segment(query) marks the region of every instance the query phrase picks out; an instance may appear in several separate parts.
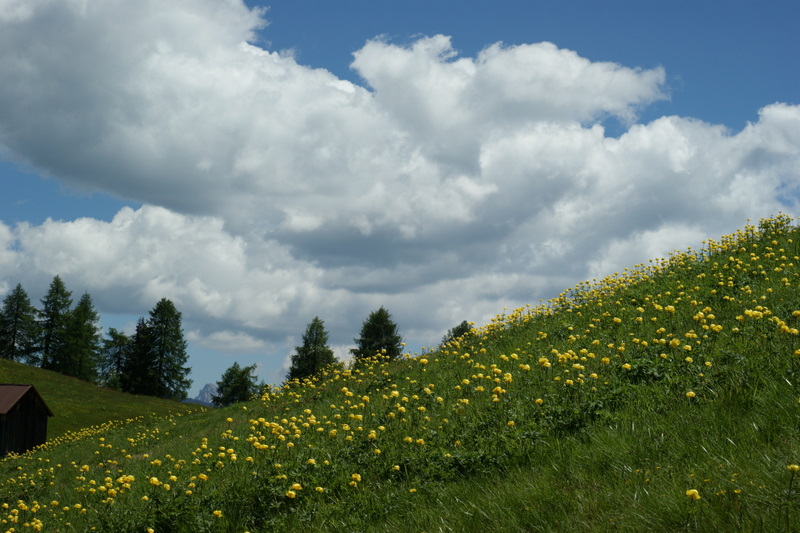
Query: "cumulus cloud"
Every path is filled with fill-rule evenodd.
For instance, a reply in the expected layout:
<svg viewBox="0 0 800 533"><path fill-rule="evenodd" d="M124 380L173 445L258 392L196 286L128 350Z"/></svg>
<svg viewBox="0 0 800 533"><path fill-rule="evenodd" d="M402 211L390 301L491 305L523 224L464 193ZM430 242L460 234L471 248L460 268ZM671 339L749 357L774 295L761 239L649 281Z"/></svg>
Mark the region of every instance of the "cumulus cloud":
<svg viewBox="0 0 800 533"><path fill-rule="evenodd" d="M365 82L360 86L258 46L254 34L266 25L263 13L235 0L184 0L172 2L0 0L0 49L17 51L0 59L0 154L82 189L104 191L145 204L139 209L124 208L110 222L90 218L0 227L1 289L17 282L44 285L54 273L91 292L101 309L117 313L140 313L162 297L172 298L184 313L193 344L233 353L293 349L292 340L316 314L325 320L336 346L347 346L370 310L387 305L412 344L431 345L462 319L484 322L503 308L550 297L579 281L598 277L740 227L745 221L781 211L796 215L800 162L800 106L776 103L761 108L758 121L737 132L687 117L669 116L637 124L637 112L668 95L664 70L591 61L551 43L516 45L490 44L474 57L461 57L448 36L420 37L402 46L376 37L355 53L352 66ZM621 135L610 137L603 126L610 117L625 126Z"/></svg>

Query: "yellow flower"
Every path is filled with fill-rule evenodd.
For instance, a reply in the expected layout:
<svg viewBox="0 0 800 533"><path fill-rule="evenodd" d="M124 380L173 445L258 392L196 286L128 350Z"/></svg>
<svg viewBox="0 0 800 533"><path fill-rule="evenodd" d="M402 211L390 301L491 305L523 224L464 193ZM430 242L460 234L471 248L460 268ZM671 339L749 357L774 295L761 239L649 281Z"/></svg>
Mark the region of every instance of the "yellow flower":
<svg viewBox="0 0 800 533"><path fill-rule="evenodd" d="M791 464L787 466L787 468L788 470L794 473L800 471L800 465L795 464Z"/></svg>
<svg viewBox="0 0 800 533"><path fill-rule="evenodd" d="M223 514L221 510L214 510L212 514L214 514L212 515L218 518L221 518Z"/></svg>
<svg viewBox="0 0 800 533"><path fill-rule="evenodd" d="M285 493L285 496L292 499L296 497L296 492L292 490L290 490Z"/></svg>
<svg viewBox="0 0 800 533"><path fill-rule="evenodd" d="M359 473L354 473L351 475L351 479L355 481L360 482L362 479Z"/></svg>
<svg viewBox="0 0 800 533"><path fill-rule="evenodd" d="M685 492L686 496L693 500L697 500L701 499L701 497L696 489L690 489Z"/></svg>
<svg viewBox="0 0 800 533"><path fill-rule="evenodd" d="M692 391L687 391L685 394L686 397L690 399L694 398L696 395L696 393Z"/></svg>
<svg viewBox="0 0 800 533"><path fill-rule="evenodd" d="M291 487L292 490L302 490L302 487L300 483L293 483Z"/></svg>
<svg viewBox="0 0 800 533"><path fill-rule="evenodd" d="M324 492L326 490L322 487L320 486L316 486L318 487L315 487L315 490L320 493Z"/></svg>

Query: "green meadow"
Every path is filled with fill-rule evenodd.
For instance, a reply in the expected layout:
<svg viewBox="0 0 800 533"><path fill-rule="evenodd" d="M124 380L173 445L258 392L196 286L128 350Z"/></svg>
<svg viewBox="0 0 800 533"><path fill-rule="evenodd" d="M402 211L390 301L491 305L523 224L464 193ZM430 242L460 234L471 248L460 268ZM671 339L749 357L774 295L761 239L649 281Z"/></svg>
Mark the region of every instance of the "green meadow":
<svg viewBox="0 0 800 533"><path fill-rule="evenodd" d="M55 415L48 420L48 438L63 438L65 435L108 423L113 420L124 420L147 416L165 416L175 413L185 413L204 409L200 405L184 403L147 396L127 394L101 387L58 373L0 358L0 383L33 384Z"/></svg>
<svg viewBox="0 0 800 533"><path fill-rule="evenodd" d="M216 532L315 531L501 532L604 531L800 531L800 231L791 218L782 215L747 226L736 233L593 282L582 283L547 302L506 312L447 345L390 361L379 356L351 367L331 367L310 381L291 382L242 404L211 410L106 391L43 371L0 361L2 375L35 384L54 412L50 442L31 452L0 461L0 531Z"/></svg>

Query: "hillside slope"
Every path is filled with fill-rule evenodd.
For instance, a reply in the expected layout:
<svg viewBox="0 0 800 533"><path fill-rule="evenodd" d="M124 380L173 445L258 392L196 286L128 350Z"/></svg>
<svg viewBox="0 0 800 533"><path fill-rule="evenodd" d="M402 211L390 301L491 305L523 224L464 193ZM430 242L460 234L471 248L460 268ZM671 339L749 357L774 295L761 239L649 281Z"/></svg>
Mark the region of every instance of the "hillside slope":
<svg viewBox="0 0 800 533"><path fill-rule="evenodd" d="M133 395L118 392L51 371L14 362L0 358L0 383L33 384L42 396L54 415L48 422L48 439L54 439L67 433L103 424L112 420L123 420L147 415L164 416L175 413L183 413L202 410L202 406L185 404L180 402L145 396Z"/></svg>
<svg viewBox="0 0 800 533"><path fill-rule="evenodd" d="M347 369L330 369L311 382L291 383L254 401L193 416L132 422L0 462L1 525L59 531L275 531L797 531L800 527L796 475L800 470L800 389L800 232L786 216L780 216L705 245L591 284L581 284L544 305L515 310L441 349L390 362L378 359Z"/></svg>

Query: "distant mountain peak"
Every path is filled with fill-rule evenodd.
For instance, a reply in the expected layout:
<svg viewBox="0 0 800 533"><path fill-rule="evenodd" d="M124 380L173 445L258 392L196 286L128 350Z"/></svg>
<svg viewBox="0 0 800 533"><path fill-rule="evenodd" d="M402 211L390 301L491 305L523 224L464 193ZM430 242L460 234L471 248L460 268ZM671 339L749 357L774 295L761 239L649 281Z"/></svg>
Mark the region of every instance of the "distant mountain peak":
<svg viewBox="0 0 800 533"><path fill-rule="evenodd" d="M196 401L210 405L212 402L212 396L216 394L218 390L216 384L212 383L207 383L200 391L195 399Z"/></svg>

